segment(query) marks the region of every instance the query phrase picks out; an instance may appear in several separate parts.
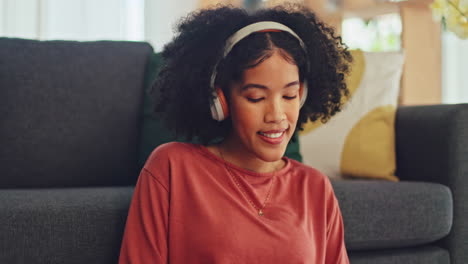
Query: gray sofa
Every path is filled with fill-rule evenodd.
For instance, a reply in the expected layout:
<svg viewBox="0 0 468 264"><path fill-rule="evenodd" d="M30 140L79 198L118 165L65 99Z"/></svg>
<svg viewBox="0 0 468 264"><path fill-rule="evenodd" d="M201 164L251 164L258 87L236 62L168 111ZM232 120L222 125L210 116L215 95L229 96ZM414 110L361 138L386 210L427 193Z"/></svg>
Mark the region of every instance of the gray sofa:
<svg viewBox="0 0 468 264"><path fill-rule="evenodd" d="M143 120L142 115L148 67L153 50L148 43L106 41L94 42L46 41L0 38L0 170L0 263L116 263L129 206L141 165L138 161L139 145ZM332 181L343 214L346 244L352 264L441 263L463 264L468 262L468 104L402 107L398 109L396 122L397 174L402 181L397 183L372 180Z"/></svg>

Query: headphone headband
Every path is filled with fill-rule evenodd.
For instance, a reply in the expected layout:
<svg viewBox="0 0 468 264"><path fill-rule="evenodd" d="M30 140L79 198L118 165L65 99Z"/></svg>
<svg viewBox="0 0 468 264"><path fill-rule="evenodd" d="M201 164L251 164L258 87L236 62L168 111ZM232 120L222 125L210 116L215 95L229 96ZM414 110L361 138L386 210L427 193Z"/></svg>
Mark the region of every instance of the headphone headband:
<svg viewBox="0 0 468 264"><path fill-rule="evenodd" d="M226 57L232 49L238 42L251 34L256 32L267 31L276 31L276 30L288 32L289 33L299 40L299 42L304 51L306 51L305 45L302 40L293 30L286 26L280 23L272 21L263 21L248 25L242 28L229 37L226 41L223 54L223 58L216 63L213 73L211 77L210 85L214 91L214 86L217 74L217 67L220 61Z"/></svg>
<svg viewBox="0 0 468 264"><path fill-rule="evenodd" d="M288 27L280 23L272 21L263 21L261 22L257 22L244 27L236 32L231 37L227 39L224 52L224 59L231 50L235 44L252 33L257 32L264 30L275 30L284 31L289 33L298 39L303 49L305 49L304 43L296 33Z"/></svg>

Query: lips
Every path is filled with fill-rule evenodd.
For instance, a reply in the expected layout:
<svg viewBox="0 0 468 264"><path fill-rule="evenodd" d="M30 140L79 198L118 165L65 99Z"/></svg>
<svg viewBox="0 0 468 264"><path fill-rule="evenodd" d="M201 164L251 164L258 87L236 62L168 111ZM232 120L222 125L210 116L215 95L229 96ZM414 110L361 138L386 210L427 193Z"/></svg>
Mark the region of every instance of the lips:
<svg viewBox="0 0 468 264"><path fill-rule="evenodd" d="M258 132L259 137L265 142L273 145L277 145L282 143L285 136L285 132L279 132L281 135L279 137L275 138L268 137L264 135L263 134L263 133Z"/></svg>

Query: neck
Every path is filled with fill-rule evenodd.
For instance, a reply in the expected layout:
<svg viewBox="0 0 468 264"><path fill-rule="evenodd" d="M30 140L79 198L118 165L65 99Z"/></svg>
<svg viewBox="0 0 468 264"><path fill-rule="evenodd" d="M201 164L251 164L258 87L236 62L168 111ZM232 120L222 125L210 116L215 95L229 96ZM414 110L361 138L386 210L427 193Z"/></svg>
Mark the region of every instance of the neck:
<svg viewBox="0 0 468 264"><path fill-rule="evenodd" d="M242 144L238 144L228 138L222 142L217 145L218 152L224 160L245 169L259 173L267 173L276 171L280 169L284 166L285 162L281 159L277 161L270 162L262 160L256 156L250 151L245 149Z"/></svg>

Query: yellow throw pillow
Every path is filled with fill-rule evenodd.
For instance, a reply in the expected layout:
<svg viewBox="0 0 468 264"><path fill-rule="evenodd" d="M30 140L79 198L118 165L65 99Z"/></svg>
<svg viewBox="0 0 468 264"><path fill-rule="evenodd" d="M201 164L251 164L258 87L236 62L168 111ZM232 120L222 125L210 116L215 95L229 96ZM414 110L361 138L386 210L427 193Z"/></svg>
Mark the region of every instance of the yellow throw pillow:
<svg viewBox="0 0 468 264"><path fill-rule="evenodd" d="M403 52L363 52L359 50L350 51L354 59L351 71L346 80L350 93L349 100L344 103L343 110L331 118L327 123L323 124L319 121L305 123L304 130L300 134L300 150L304 163L318 169L333 179L358 178L377 179L393 181L400 180L394 175L396 168L394 124L404 57Z"/></svg>

